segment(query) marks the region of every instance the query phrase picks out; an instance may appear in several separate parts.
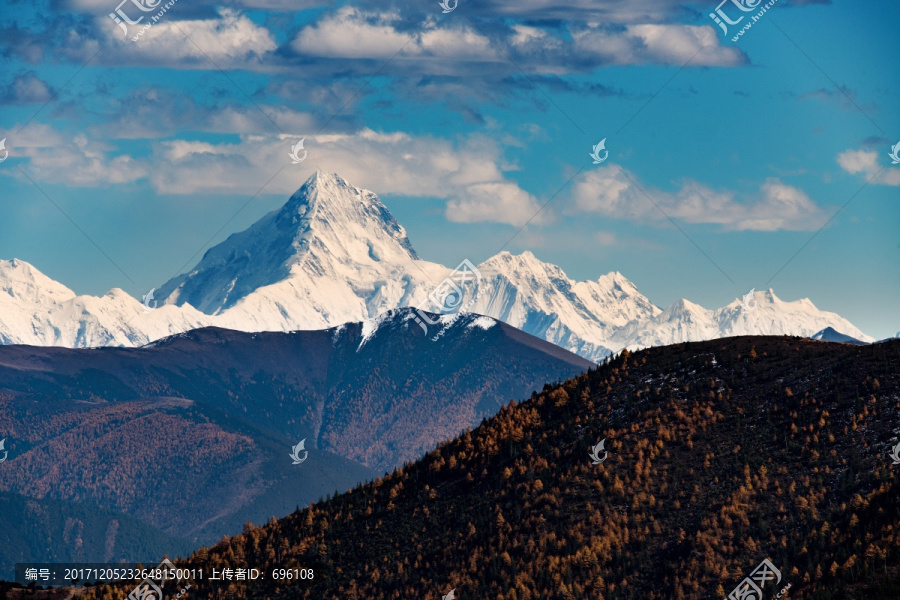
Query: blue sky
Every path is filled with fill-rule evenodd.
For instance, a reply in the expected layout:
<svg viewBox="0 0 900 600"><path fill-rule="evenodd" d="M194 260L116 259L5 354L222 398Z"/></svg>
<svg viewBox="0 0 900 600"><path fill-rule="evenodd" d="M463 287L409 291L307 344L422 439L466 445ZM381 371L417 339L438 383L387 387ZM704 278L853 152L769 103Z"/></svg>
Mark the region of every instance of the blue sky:
<svg viewBox="0 0 900 600"><path fill-rule="evenodd" d="M745 13L729 0L721 9L733 20L746 16L726 37L709 16L717 2L495 0L460 3L446 15L435 0L410 3L229 0L218 4L179 0L135 43L109 17L119 3L105 0L4 1L0 21L0 130L10 157L0 164L0 258L21 258L80 293L100 294L117 286L138 297L196 262L203 250L279 206L318 167L378 193L403 225L420 257L449 265L486 259L502 248L558 264L575 280L619 270L659 307L683 297L715 309L750 290L772 288L785 301L808 296L819 308L841 314L871 336L884 337L900 332L900 170L887 155L900 139L900 85L895 48L900 6L890 1L779 1L735 42L730 39L760 8ZM309 159L292 166L287 152L302 137ZM595 166L587 154L604 137L610 158ZM129 0L120 9L133 20L143 13Z"/></svg>

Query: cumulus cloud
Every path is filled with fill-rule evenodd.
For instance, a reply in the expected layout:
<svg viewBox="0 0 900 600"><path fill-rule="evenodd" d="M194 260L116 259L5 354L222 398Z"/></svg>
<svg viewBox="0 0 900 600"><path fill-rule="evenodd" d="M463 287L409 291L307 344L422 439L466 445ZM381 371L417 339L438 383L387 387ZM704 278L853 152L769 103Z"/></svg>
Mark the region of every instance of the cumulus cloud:
<svg viewBox="0 0 900 600"><path fill-rule="evenodd" d="M552 35L548 30L524 24L514 24L507 30L496 31L503 48L513 48L515 62L529 66L533 72L556 73L587 71L597 66L612 64L683 64L692 58L695 66L734 66L746 63L745 54L733 47L723 47L713 26L664 25L651 23L612 27L607 24L573 28L564 34ZM389 59L395 55L407 61L401 67L408 70L415 64L422 72L450 72L447 61L495 62L510 70L506 54L481 32L466 25L443 25L429 19L412 30L396 13L370 12L347 6L302 29L290 45L301 55L348 59Z"/></svg>
<svg viewBox="0 0 900 600"><path fill-rule="evenodd" d="M761 185L757 194L745 201L738 201L733 192L715 190L696 181L684 181L677 192L670 193L637 183L637 178L614 164L591 171L580 177L574 185L569 213L596 213L609 218L626 219L644 222L660 222L669 217L689 223L717 224L728 230L749 230L766 231L789 230L814 230L821 226L824 219L823 211L801 189L785 184L776 178L771 178Z"/></svg>
<svg viewBox="0 0 900 600"><path fill-rule="evenodd" d="M539 213L540 205L533 196L512 182L496 182L470 185L448 202L445 213L446 218L451 221L465 223L488 221L504 223L516 226L521 226L527 223L543 223L546 217Z"/></svg>
<svg viewBox="0 0 900 600"><path fill-rule="evenodd" d="M488 39L466 27L451 29L436 28L433 22L426 22L423 29L404 33L396 28L401 19L397 13L365 12L351 6L347 6L301 30L291 44L294 50L305 55L334 58L367 59L389 59L399 52L401 57L446 58L469 60L499 60Z"/></svg>
<svg viewBox="0 0 900 600"><path fill-rule="evenodd" d="M352 58L390 58L404 46L410 37L395 30L393 23L400 17L391 13L374 14L369 17L352 6L346 6L333 15L325 17L318 22L302 29L292 43L293 48L301 53L318 56Z"/></svg>
<svg viewBox="0 0 900 600"><path fill-rule="evenodd" d="M848 150L838 155L837 160L838 164L846 171L851 174L856 174L863 173L870 175L879 169L877 152L873 151L855 150Z"/></svg>
<svg viewBox="0 0 900 600"><path fill-rule="evenodd" d="M131 183L147 176L147 165L127 155L116 153L114 148L103 142L90 139L85 134L66 135L43 124L34 124L22 130L21 135L6 131L2 136L8 136L7 145L11 156L27 158L26 171L38 180L81 187Z"/></svg>
<svg viewBox="0 0 900 600"><path fill-rule="evenodd" d="M724 46L711 25L691 26L678 23L694 16L666 0L624 2L575 0L561 7L544 1L499 2L467 7L477 20L440 18L439 11L404 5L401 10L365 0L353 4L302 13L298 12L316 1L293 4L287 0L231 0L217 3L179 2L135 42L130 39L143 28L130 25L127 38L109 16L113 8L99 0L52 0L59 10L40 31L17 27L6 28L0 47L1 52L36 62L49 55L80 64L147 67L198 70L248 70L285 80L302 79L310 89L350 84L354 91L338 100L338 106L354 95L376 70L390 82L392 95L424 102L442 102L472 122L482 122L484 103L503 105L518 97L535 102L534 88L595 95L617 93L596 82L564 77L569 74L589 74L606 65L650 64L683 65L693 57L689 67L746 65L746 56L734 46ZM252 7L295 14L270 15L263 25L240 11ZM295 22L304 23L284 41L277 31L292 30ZM139 16L129 1L122 9ZM545 19L554 10L561 16Z"/></svg>
<svg viewBox="0 0 900 600"><path fill-rule="evenodd" d="M107 16L98 17L98 29L105 37L104 43L112 46L116 51L111 56L105 51L103 59L121 63L136 62L161 66L196 68L216 68L208 62L213 61L221 68L239 66L243 69L261 65L261 58L275 50L277 46L271 33L266 28L256 24L246 16L232 9L224 8L219 11L218 18L183 20L177 21L174 15L164 15L135 41L131 41L149 20L144 18L140 25L130 25L127 38L122 32Z"/></svg>
<svg viewBox="0 0 900 600"><path fill-rule="evenodd" d="M883 169L879 164L879 153L874 150L847 150L837 155L837 163L847 172L854 175L861 174L868 180L872 179L872 183L891 186L900 186L900 168L887 167Z"/></svg>

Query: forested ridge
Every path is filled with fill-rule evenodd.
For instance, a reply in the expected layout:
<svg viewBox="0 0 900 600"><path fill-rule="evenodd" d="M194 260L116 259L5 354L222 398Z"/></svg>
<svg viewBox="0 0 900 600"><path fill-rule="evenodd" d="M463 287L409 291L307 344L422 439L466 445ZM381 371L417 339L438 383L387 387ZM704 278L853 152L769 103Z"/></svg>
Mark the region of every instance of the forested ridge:
<svg viewBox="0 0 900 600"><path fill-rule="evenodd" d="M190 598L435 599L455 588L456 599L723 599L766 557L781 571L782 579L763 588L767 599L789 584L789 598L895 600L900 597L900 465L894 467L888 455L900 425L900 340L861 347L791 338L743 337L626 352L603 366L504 407L499 414L392 474L216 544L178 563L213 568L257 567L266 579L254 582L193 582ZM312 581L272 581L272 569L294 567L314 570ZM87 598L122 598L130 588L108 586L92 590ZM603 437L609 458L595 466L587 454Z"/></svg>

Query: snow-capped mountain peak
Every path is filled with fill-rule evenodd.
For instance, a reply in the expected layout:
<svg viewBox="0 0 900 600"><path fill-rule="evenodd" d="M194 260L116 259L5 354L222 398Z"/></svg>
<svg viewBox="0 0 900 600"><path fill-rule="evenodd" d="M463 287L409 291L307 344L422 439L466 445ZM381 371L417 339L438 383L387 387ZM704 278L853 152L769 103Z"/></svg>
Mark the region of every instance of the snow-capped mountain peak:
<svg viewBox="0 0 900 600"><path fill-rule="evenodd" d="M381 325L380 315L395 308L412 307L441 312L430 296L452 272L451 268L419 259L404 230L374 193L353 186L335 174L318 171L280 208L208 250L194 268L159 287L155 294L159 307L152 311L117 288L103 297L79 296L22 261L0 261L0 309L0 343L76 346L142 344L196 327L209 325L245 331L284 331L326 328L350 322L364 322L361 346L370 343ZM684 299L661 311L622 274L614 270L592 281L574 281L558 266L542 261L529 250L517 255L504 251L479 264L480 280L463 285L461 308L501 321L596 361L624 347L635 348L734 335L760 334L809 336L828 327L861 340L872 340L836 314L820 311L807 299L785 303L770 290L754 292L752 298L736 299L719 310L709 310ZM435 337L458 317L450 314L431 325Z"/></svg>
<svg viewBox="0 0 900 600"><path fill-rule="evenodd" d="M136 344L201 326L203 315L190 307L149 310L121 288L113 288L101 297L76 295L72 290L48 277L25 261L14 259L9 261L0 260L0 344L23 344L76 347Z"/></svg>
<svg viewBox="0 0 900 600"><path fill-rule="evenodd" d="M608 342L616 328L636 319L642 319L657 313L659 309L637 291L633 284L619 274L611 274L592 282L575 282L558 266L543 262L527 251L517 256L503 251L478 266L483 278L476 291L468 295L475 299L469 310L496 318L587 357L601 358L610 352Z"/></svg>
<svg viewBox="0 0 900 600"><path fill-rule="evenodd" d="M0 260L0 296L7 295L11 298L30 303L41 304L64 301L77 296L74 292L62 284L48 277L26 261L14 258L10 260Z"/></svg>
<svg viewBox="0 0 900 600"><path fill-rule="evenodd" d="M703 307L684 298L682 298L664 310L659 314L659 318L667 320L675 318L694 318L706 316L708 310Z"/></svg>
<svg viewBox="0 0 900 600"><path fill-rule="evenodd" d="M325 246L329 254L334 255L342 249L354 259L360 258L364 252L374 261L414 260L418 258L407 237L406 232L376 195L370 191L354 187L336 174L317 170L276 214L278 229L297 232L297 236L307 242L311 236L326 244L332 241L345 243L337 248ZM365 247L356 249L346 247L346 243L364 243ZM297 250L315 251L317 247L313 246Z"/></svg>
<svg viewBox="0 0 900 600"><path fill-rule="evenodd" d="M233 235L207 252L193 270L175 278L160 287L158 297L167 304L189 304L208 314L217 314L238 304L241 300L263 288L294 278L305 279L327 277L334 279L363 270L376 268L376 263L387 265L408 263L418 259L403 229L374 193L353 186L335 174L316 171L283 207L268 214L246 230Z"/></svg>
<svg viewBox="0 0 900 600"><path fill-rule="evenodd" d="M639 293L635 285L618 271L613 271L601 276L597 280L597 284L604 288L609 288L615 294L634 295Z"/></svg>

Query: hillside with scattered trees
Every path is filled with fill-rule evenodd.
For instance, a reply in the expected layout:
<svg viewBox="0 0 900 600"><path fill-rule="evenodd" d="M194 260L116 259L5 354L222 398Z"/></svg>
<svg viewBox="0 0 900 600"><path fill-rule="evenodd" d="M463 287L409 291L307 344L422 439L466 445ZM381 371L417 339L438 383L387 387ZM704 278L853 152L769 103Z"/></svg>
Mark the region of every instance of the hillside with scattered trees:
<svg viewBox="0 0 900 600"><path fill-rule="evenodd" d="M494 417L392 474L201 550L180 563L211 569L254 567L265 573L260 581L194 581L189 595L197 599L289 598L345 600L439 598L453 589L458 600L489 598L500 600L724 599L766 558L780 571L780 579L763 582L763 597L773 598L786 587L791 598L895 600L900 596L900 469L888 455L900 429L900 340L863 347L790 338L744 337L626 352L601 367L508 405ZM312 580L272 580L273 569L312 569ZM110 586L92 589L87 598L122 598L131 588ZM588 453L604 438L607 460L594 465Z"/></svg>

